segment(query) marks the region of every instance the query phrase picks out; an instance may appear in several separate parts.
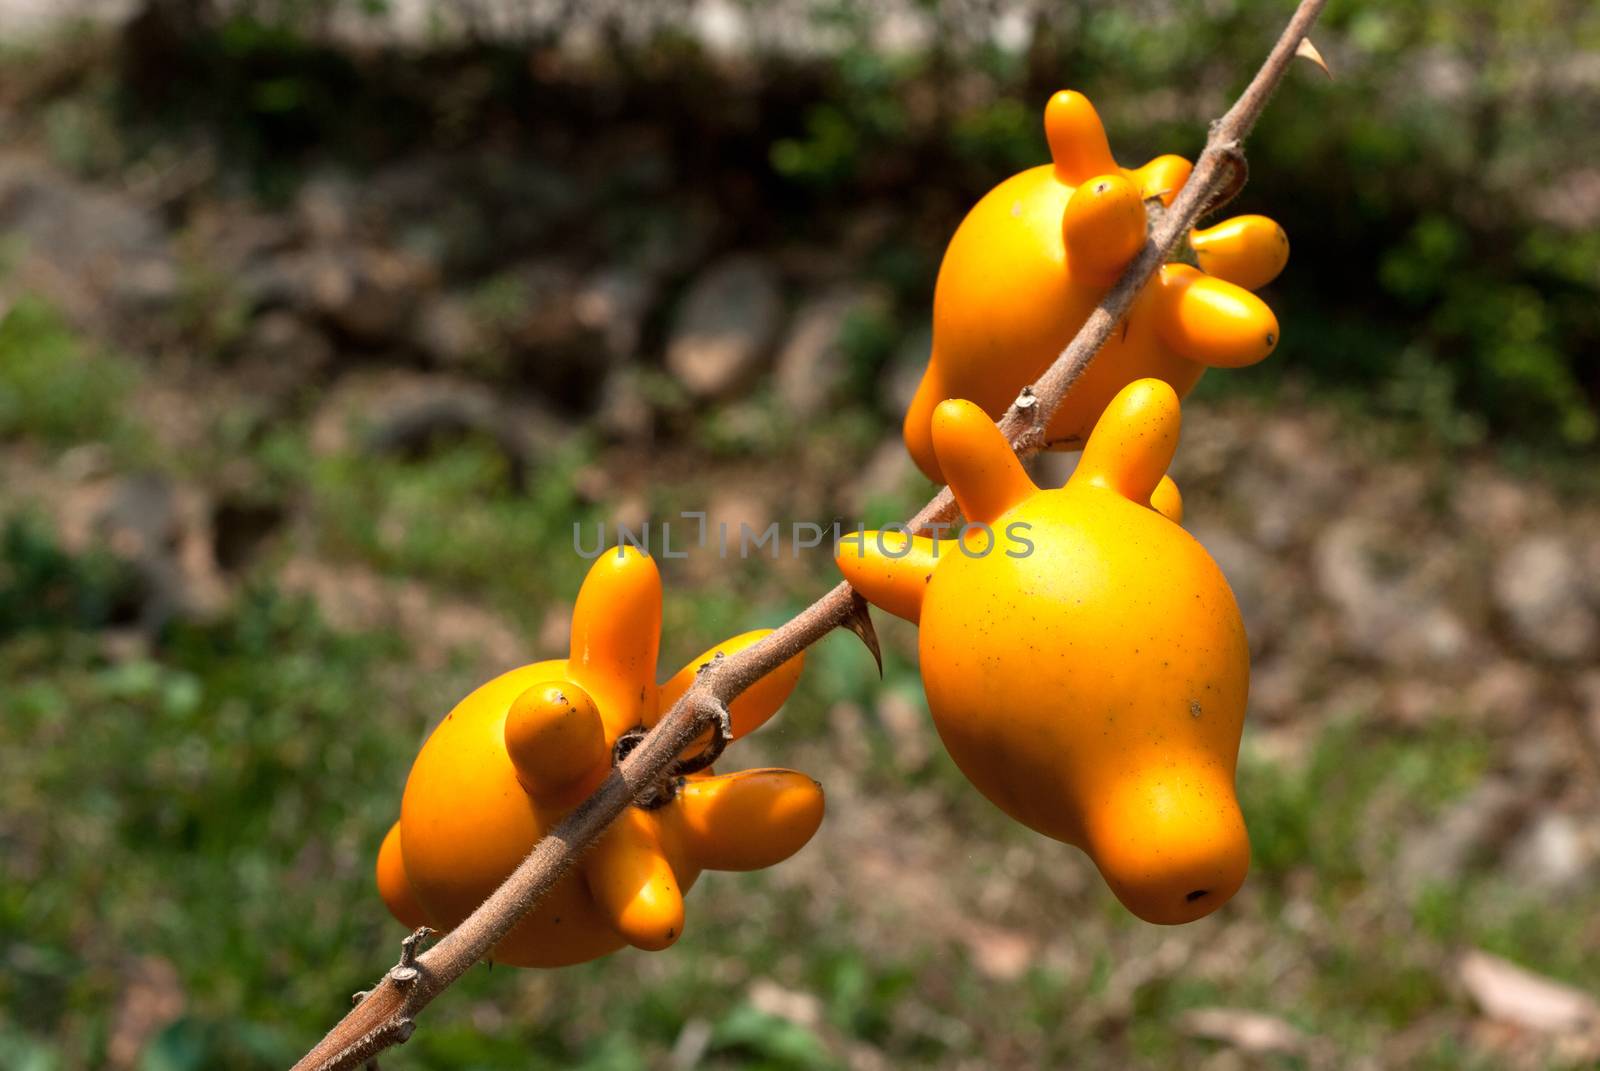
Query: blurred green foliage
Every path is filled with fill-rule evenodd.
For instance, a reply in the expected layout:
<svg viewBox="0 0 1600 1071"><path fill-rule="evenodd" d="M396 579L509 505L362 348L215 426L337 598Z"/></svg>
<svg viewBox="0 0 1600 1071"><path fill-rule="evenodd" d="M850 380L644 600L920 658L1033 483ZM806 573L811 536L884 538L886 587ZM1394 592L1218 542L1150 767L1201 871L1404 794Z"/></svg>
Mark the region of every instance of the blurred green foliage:
<svg viewBox="0 0 1600 1071"><path fill-rule="evenodd" d="M318 501L323 546L330 554L369 560L386 573L439 584L443 588L479 598L518 618L575 588L585 563L571 552L573 527L591 520L573 490L572 474L585 455L580 445L537 465L529 487L516 487L509 481L505 455L480 443L468 442L413 463L343 454L311 463L307 481Z"/></svg>
<svg viewBox="0 0 1600 1071"><path fill-rule="evenodd" d="M136 376L132 365L101 352L74 333L56 311L34 297L23 297L8 309L0 310L0 440L25 435L59 446L93 437L115 438L114 431L123 420L122 403Z"/></svg>

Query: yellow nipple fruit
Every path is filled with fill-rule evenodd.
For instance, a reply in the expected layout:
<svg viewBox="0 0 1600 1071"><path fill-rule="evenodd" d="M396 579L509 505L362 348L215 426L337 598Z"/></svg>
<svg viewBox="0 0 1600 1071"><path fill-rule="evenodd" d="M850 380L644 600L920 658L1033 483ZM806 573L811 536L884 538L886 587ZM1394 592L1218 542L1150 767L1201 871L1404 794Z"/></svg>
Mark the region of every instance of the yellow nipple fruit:
<svg viewBox="0 0 1600 1071"><path fill-rule="evenodd" d="M1070 480L1060 489L1038 490L991 419L973 402L952 399L939 405L931 421L931 442L968 524L954 540L874 531L842 540L837 561L848 581L872 604L919 624L920 671L937 730L955 761L976 787L1013 818L1087 852L1124 906L1146 921L1174 924L1201 918L1228 900L1241 885L1249 862L1249 841L1235 794L1235 767L1249 685L1246 636L1234 596L1213 559L1175 520L1182 507L1165 473L1177 443L1180 415L1176 391L1160 379L1141 379L1120 390L1100 419Z"/></svg>
<svg viewBox="0 0 1600 1071"><path fill-rule="evenodd" d="M458 924L505 880L544 834L606 779L625 733L653 725L691 686L699 666L758 642L768 631L745 632L706 652L663 685L655 683L663 593L655 562L634 548L620 548L602 555L591 568L574 607L569 656L516 668L480 686L457 704L426 740L409 774L398 821L381 843L376 870L379 892L394 916L406 925L448 929ZM631 805L567 876L493 949L493 961L520 966L560 966L592 959L628 945L651 950L666 948L683 932L683 896L703 869L748 870L774 865L802 848L820 825L824 807L821 786L796 771L761 768L717 776L708 769L678 775L650 806ZM759 727L781 707L799 678L803 656L796 655L728 705L735 739Z"/></svg>
<svg viewBox="0 0 1600 1071"><path fill-rule="evenodd" d="M903 423L906 445L925 475L945 483L931 438L931 418L939 402L956 397L971 400L996 419L1059 355L1146 240L1146 201L1170 203L1188 177L1191 164L1179 156L1161 156L1134 170L1117 166L1098 114L1083 94L1061 90L1047 102L1044 120L1052 161L1004 180L981 199L960 224L943 257L934 292L932 356ZM1060 407L1046 430L1050 449L1078 449L1110 399L1128 382L1145 377L1160 378L1185 395L1207 367L1239 367L1257 362L1274 350L1280 334L1272 311L1248 289L1267 284L1286 264L1289 244L1280 226L1260 216L1241 216L1191 235L1200 269L1174 262L1161 268Z"/></svg>

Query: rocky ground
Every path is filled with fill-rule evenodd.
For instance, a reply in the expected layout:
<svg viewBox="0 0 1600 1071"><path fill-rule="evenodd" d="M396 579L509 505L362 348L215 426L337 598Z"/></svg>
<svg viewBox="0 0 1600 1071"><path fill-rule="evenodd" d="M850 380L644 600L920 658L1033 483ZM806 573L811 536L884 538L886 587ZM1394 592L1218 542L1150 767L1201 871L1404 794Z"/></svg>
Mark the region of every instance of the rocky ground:
<svg viewBox="0 0 1600 1071"><path fill-rule="evenodd" d="M631 1033L641 1065L688 1067L756 1052L776 1066L1107 1066L1186 1060L1209 1067L1594 1066L1600 1051L1600 561L1600 506L1543 471L1456 450L1290 390L1268 403L1206 389L1189 409L1176 474L1187 495L1188 526L1220 562L1244 608L1255 661L1242 797L1257 849L1257 877L1219 918L1169 933L1126 921L1078 854L1010 829L964 786L940 751L915 684L913 635L885 622L889 683L880 689L851 640L828 640L785 719L744 746L739 763L790 762L825 781L831 818L808 854L764 880L708 879L695 907L715 932L673 959L630 955L580 977L576 996L551 974L496 978L429 1014L508 1045L534 1025L600 1067L612 1032ZM107 551L131 571L97 630L94 670L172 661L168 630L232 620L262 589L307 597L336 634L392 636L403 651L387 684L406 733L377 779L397 794L410 741L462 685L558 646L581 562L570 550L569 521L639 523L704 508L712 524L885 519L906 513L930 490L907 462L895 429L927 346L922 310L865 265L883 221L863 217L838 240L742 243L701 196L634 220L600 212L599 175L619 172L602 151L589 175L507 166L495 187L458 199L459 159L418 159L360 178L315 174L280 208L220 192L206 153L176 154L168 167L88 182L27 145L0 151L0 219L8 269L0 286L0 509L40 518L69 556ZM703 550L667 566L673 651L687 654L754 613L769 623L829 582L825 553L728 563ZM180 947L132 941L137 971L102 1024L107 1065L129 1067L184 1014L231 1014L202 991ZM44 804L13 792L0 833L16 877L70 849L71 827L24 835L20 823ZM731 1027L722 1004L634 1011L623 1027L606 1018L607 993L696 985L741 1009ZM380 832L381 799L321 864L358 888ZM76 1067L95 1062L79 1044L0 1013L0 1023ZM372 918L352 970L378 966L390 933ZM396 1065L459 1061L460 1052L419 1042ZM7 746L44 748L47 736L6 730ZM96 921L80 919L72 947L96 942ZM296 1010L296 1023L332 1019L331 1007ZM300 949L288 970L313 972L315 955ZM1294 361L1293 323L1274 361ZM377 915L372 897L340 909Z"/></svg>

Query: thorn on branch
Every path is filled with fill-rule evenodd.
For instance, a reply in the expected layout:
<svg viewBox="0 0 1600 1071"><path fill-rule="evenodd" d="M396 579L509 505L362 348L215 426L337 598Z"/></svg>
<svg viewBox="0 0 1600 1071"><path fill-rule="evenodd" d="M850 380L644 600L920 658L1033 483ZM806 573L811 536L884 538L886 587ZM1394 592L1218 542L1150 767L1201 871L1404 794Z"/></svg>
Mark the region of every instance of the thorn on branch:
<svg viewBox="0 0 1600 1071"><path fill-rule="evenodd" d="M1330 81L1334 78L1328 65L1320 52L1309 37L1302 37L1297 46L1295 55L1312 63L1319 68Z"/></svg>
<svg viewBox="0 0 1600 1071"><path fill-rule="evenodd" d="M884 673L881 646L871 617L868 601L858 592L852 591L852 606L850 615L844 620L844 625L861 640L873 656L881 679ZM1029 393L1025 387L1025 393Z"/></svg>

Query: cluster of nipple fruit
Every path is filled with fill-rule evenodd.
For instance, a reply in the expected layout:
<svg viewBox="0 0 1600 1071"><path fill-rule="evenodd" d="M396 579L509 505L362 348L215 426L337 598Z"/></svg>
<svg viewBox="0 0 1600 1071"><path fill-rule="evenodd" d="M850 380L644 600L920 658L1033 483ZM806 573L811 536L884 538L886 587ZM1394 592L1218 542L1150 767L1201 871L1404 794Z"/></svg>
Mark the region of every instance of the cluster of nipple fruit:
<svg viewBox="0 0 1600 1071"><path fill-rule="evenodd" d="M1148 213L1170 202L1190 174L1187 160L1163 155L1134 170L1117 166L1098 116L1082 94L1061 91L1045 107L1051 161L1001 182L971 210L948 245L935 288L931 359L904 423L905 444L925 474L950 485L966 523L948 538L871 531L840 542L837 566L869 603L919 625L919 666L934 724L956 764L981 792L1018 822L1085 851L1126 908L1151 923L1186 923L1220 908L1242 885L1251 853L1233 782L1250 675L1240 610L1217 564L1182 527L1182 498L1166 473L1179 441L1180 400L1208 366L1239 367L1265 358L1279 339L1276 318L1251 291L1271 281L1287 262L1287 240L1276 223L1242 215L1189 235L1194 263L1163 266L1046 426L1049 449L1083 451L1065 487L1038 488L994 422L1050 364L1145 242ZM513 669L472 691L434 729L411 768L397 821L378 851L377 885L392 914L409 927L453 928L505 880L544 834L595 790L634 742L688 690L700 665L759 641L761 630L727 640L657 684L662 583L652 558L620 547L596 560L575 601L569 656ZM774 768L715 774L722 741L714 731L685 751L665 783L635 803L492 952L497 963L559 967L630 946L657 951L683 933L684 895L703 870L748 870L777 864L801 849L821 824L822 788L804 774ZM737 739L765 723L791 694L803 667L797 655L730 703L726 739Z"/></svg>

